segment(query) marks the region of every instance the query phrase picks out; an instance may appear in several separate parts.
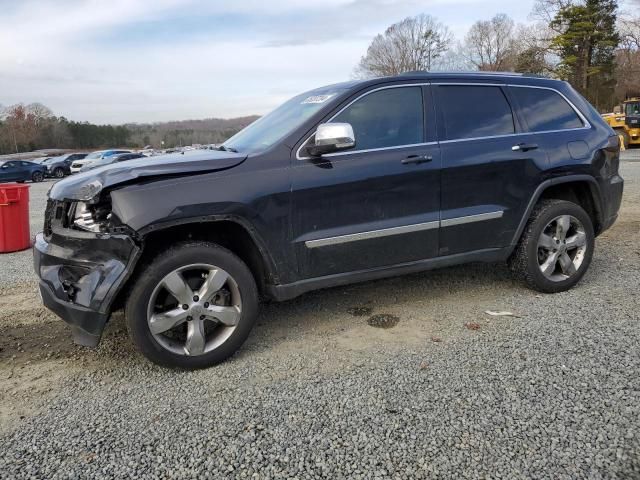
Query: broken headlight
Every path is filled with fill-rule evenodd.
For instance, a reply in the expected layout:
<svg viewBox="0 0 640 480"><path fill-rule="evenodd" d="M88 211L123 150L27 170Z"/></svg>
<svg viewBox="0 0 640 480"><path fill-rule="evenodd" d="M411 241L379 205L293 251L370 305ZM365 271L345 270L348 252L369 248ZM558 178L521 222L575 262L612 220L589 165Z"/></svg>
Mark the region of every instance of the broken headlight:
<svg viewBox="0 0 640 480"><path fill-rule="evenodd" d="M73 226L79 229L86 231L98 233L107 231L109 221L111 217L110 205L92 205L82 202L76 202L70 213L71 213L73 221L72 222Z"/></svg>

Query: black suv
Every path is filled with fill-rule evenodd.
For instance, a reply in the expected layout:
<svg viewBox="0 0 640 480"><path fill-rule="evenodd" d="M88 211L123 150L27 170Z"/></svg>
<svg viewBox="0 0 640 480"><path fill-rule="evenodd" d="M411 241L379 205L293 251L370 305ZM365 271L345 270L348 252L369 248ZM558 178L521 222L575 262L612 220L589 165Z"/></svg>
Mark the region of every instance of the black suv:
<svg viewBox="0 0 640 480"><path fill-rule="evenodd" d="M70 169L72 163L76 160L84 159L88 154L86 153L74 153L50 158L43 162L43 164L47 169L47 176L58 178L61 178L72 173Z"/></svg>
<svg viewBox="0 0 640 480"><path fill-rule="evenodd" d="M49 194L43 233L37 236L34 252L43 303L71 325L77 343L95 347L113 310L123 307L133 341L148 359L163 365L196 368L219 363L234 353L246 339L258 315L259 299L287 300L311 290L474 261L506 261L530 286L545 293L567 290L580 280L591 262L595 237L613 224L620 206L624 181L619 175L619 138L588 103L565 82L513 74L424 73L331 85L299 95L238 133L215 151L198 151L115 163L55 183Z"/></svg>

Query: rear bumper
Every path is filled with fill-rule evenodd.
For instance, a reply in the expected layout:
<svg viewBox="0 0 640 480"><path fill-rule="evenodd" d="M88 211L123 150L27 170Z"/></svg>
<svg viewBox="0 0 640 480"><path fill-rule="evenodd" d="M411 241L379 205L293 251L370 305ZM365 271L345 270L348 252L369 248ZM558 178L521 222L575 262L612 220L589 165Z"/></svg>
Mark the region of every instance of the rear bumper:
<svg viewBox="0 0 640 480"><path fill-rule="evenodd" d="M130 274L137 258L139 249L129 237L122 235L95 234L65 230L63 235L54 231L50 238L45 238L42 233L37 234L33 249L35 270L40 279L40 291L44 305L59 316L72 327L75 343L87 346L95 346L99 342L102 332L109 317L115 296Z"/></svg>
<svg viewBox="0 0 640 480"><path fill-rule="evenodd" d="M614 175L607 181L602 190L604 204L602 220L602 224L599 233L601 233L611 227L616 221L621 204L624 187L624 180L618 175Z"/></svg>

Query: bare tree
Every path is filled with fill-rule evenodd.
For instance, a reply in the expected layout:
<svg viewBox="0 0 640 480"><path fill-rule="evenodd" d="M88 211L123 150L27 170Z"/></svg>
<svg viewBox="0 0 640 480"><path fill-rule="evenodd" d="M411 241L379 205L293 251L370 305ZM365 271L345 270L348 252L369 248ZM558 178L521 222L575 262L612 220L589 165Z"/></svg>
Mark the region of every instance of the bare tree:
<svg viewBox="0 0 640 480"><path fill-rule="evenodd" d="M620 44L616 52L616 76L617 82L615 94L617 99L621 100L631 96L640 96L640 16L633 16L626 14L619 19L620 40Z"/></svg>
<svg viewBox="0 0 640 480"><path fill-rule="evenodd" d="M27 114L31 116L33 121L37 127L41 126L45 122L53 117L53 112L49 108L44 105L40 103L32 103L26 106Z"/></svg>
<svg viewBox="0 0 640 480"><path fill-rule="evenodd" d="M414 17L409 17L391 26L382 34L377 35L370 45L365 56L363 56L355 72L357 77L368 77L396 75L407 71L424 70L429 70L435 67L436 63L451 46L453 37L447 26L441 23L429 15L424 14Z"/></svg>
<svg viewBox="0 0 640 480"><path fill-rule="evenodd" d="M474 23L465 37L463 45L464 53L468 59L478 70L492 71L513 70L514 56L514 33L515 25L512 19L505 14L498 14L488 21L478 21Z"/></svg>
<svg viewBox="0 0 640 480"><path fill-rule="evenodd" d="M555 34L544 24L539 23L535 24L518 25L515 31L512 47L513 62L512 67L515 72L542 74L552 74L558 59L551 47L551 40Z"/></svg>

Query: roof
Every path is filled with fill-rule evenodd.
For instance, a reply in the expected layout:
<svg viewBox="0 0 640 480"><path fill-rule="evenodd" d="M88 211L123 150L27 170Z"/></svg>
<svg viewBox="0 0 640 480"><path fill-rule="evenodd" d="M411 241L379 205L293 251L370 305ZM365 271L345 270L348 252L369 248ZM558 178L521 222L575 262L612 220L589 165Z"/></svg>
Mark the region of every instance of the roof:
<svg viewBox="0 0 640 480"><path fill-rule="evenodd" d="M349 87L356 87L360 88L390 82L408 82L412 81L419 82L456 81L461 81L497 83L506 83L555 86L553 88L558 88L557 84L565 82L535 74L527 74L511 72L458 71L442 72L415 71L400 74L400 75L359 80L354 82L349 82L341 85Z"/></svg>

